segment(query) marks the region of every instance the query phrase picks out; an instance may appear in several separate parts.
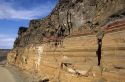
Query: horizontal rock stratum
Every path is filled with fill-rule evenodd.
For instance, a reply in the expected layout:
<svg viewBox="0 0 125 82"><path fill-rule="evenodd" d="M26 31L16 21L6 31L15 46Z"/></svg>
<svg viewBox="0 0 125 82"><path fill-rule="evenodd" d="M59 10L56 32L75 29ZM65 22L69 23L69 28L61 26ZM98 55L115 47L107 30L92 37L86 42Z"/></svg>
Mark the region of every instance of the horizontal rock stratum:
<svg viewBox="0 0 125 82"><path fill-rule="evenodd" d="M125 43L125 1L123 0L60 0L56 6L53 10L50 15L43 19L39 19L31 20L28 28L20 27L18 33L18 37L14 44L14 48L8 54L8 63L16 66L28 73L34 73L40 77L36 80L48 80L51 82L124 82L125 80ZM101 53L101 61L99 66L98 64L98 60L97 56Z"/></svg>

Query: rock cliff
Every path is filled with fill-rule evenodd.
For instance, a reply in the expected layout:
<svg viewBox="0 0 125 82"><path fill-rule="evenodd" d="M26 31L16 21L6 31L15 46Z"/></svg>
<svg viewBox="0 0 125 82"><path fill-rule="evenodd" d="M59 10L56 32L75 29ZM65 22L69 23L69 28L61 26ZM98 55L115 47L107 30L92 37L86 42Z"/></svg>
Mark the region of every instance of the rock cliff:
<svg viewBox="0 0 125 82"><path fill-rule="evenodd" d="M123 37L125 34L125 0L60 0L56 6L47 18L31 20L28 28L22 27L21 26L18 32L18 36L16 40L14 45L14 49L9 52L8 57L8 63L16 66L25 71L29 73L36 74L36 76L39 76L39 80L48 80L51 82L106 82L106 81L110 82L114 81L119 82L124 82L125 78L125 63L124 65L125 57L125 38Z"/></svg>

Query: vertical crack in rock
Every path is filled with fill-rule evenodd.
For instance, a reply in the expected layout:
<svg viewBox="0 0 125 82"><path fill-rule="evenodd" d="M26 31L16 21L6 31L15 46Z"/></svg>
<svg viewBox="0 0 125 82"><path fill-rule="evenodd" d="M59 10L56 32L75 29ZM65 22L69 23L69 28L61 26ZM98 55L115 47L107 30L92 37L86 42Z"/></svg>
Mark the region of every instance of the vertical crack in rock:
<svg viewBox="0 0 125 82"><path fill-rule="evenodd" d="M71 17L71 13L69 12L69 8L67 11L67 20L68 30L69 36L71 33L72 26Z"/></svg>
<svg viewBox="0 0 125 82"><path fill-rule="evenodd" d="M98 66L100 66L101 59L102 49L102 40L104 36L104 32L102 30L98 30L97 36L97 40L98 48L96 52L98 59Z"/></svg>

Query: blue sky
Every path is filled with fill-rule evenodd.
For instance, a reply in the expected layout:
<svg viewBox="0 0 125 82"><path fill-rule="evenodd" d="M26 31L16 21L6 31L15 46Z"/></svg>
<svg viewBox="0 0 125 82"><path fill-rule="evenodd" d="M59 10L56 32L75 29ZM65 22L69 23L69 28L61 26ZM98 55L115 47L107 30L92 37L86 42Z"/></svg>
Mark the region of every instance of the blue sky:
<svg viewBox="0 0 125 82"><path fill-rule="evenodd" d="M0 50L1 48L6 49L11 48L13 47L13 43L15 39L17 36L18 29L20 26L24 26L28 27L29 25L29 20L33 19L42 18L46 16L50 13L57 3L57 0L0 0Z"/></svg>

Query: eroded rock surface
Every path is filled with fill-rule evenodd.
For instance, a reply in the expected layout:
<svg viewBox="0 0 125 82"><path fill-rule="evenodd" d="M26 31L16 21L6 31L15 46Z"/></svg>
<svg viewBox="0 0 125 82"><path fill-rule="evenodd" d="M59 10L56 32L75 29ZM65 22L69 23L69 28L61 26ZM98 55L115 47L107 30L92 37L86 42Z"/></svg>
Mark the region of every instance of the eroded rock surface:
<svg viewBox="0 0 125 82"><path fill-rule="evenodd" d="M107 82L124 82L125 80L125 54L124 56L125 50L125 37L124 39L125 33L125 1L123 0L60 0L49 16L43 19L31 20L30 24L28 29L24 28L20 28L18 33L19 35L14 44L14 49L9 52L8 57L8 63L16 66L28 73L32 73L33 75L38 76L36 81L41 81L47 78L51 82ZM97 35L100 31L104 32L104 36L102 40L102 47L101 51L102 53L101 62L100 66L96 65L98 64L96 52L98 48L97 39Z"/></svg>

